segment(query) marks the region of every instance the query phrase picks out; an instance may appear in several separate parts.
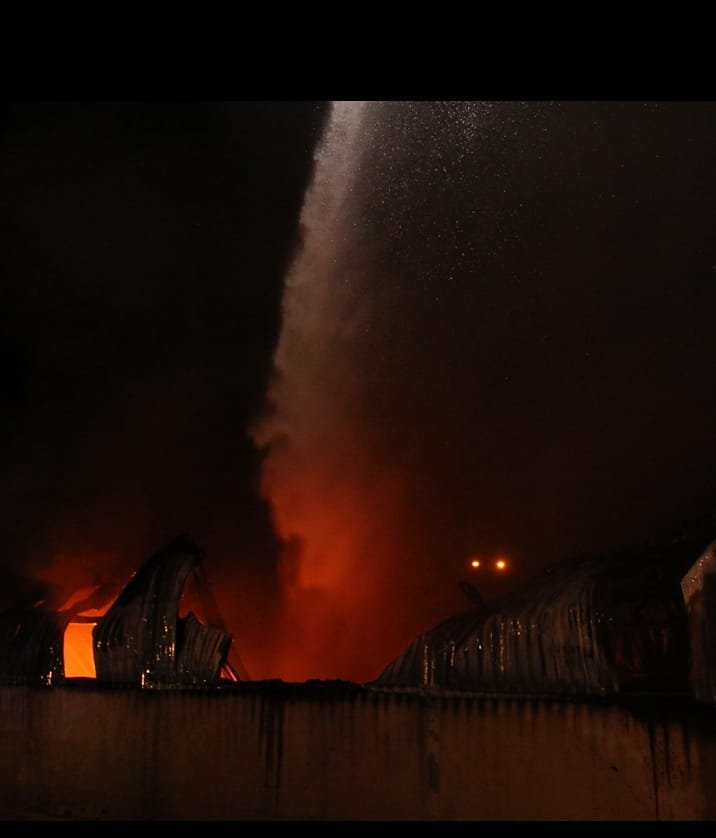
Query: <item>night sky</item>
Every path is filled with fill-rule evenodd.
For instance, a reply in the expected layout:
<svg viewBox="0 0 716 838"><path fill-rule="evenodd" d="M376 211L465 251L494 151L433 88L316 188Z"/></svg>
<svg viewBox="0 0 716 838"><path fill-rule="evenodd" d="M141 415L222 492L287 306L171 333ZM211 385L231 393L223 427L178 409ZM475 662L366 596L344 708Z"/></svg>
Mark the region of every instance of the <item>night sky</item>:
<svg viewBox="0 0 716 838"><path fill-rule="evenodd" d="M208 553L207 570L250 672L272 675L365 677L400 651L416 633L467 604L457 587L469 556L509 556L515 579L562 557L635 543L675 530L682 521L716 511L716 329L716 103L604 102L369 103L361 114L346 201L298 221L328 106L311 102L33 103L15 103L5 109L2 141L3 260L0 314L3 437L0 479L0 604L37 595L40 584L51 584L58 600L75 587L122 576L177 534L188 531ZM362 569L345 559L346 577L330 581L337 603L314 631L354 642L362 619L387 641L355 666L288 670L281 654L269 665L272 625L291 632L282 613L288 568L315 534L316 508L336 509L336 531L360 530L344 555L360 550ZM297 252L306 276L315 269L322 297L309 290L272 375L272 356L280 340L283 280ZM274 505L309 498L277 526L290 543L278 572L281 548L263 491ZM311 416L311 441L297 433L298 416ZM262 478L262 455L274 470ZM315 598L301 606L323 613Z"/></svg>
<svg viewBox="0 0 716 838"><path fill-rule="evenodd" d="M3 416L1 496L3 599L11 599L22 583L10 575L41 569L68 588L114 568L121 575L179 534L187 531L207 552L213 565L272 566L275 547L267 510L255 491L258 460L244 428L261 402L278 328L281 281L296 239L296 222L322 121L321 103L32 103L14 103L5 110L2 150L3 246L4 274L0 320Z"/></svg>

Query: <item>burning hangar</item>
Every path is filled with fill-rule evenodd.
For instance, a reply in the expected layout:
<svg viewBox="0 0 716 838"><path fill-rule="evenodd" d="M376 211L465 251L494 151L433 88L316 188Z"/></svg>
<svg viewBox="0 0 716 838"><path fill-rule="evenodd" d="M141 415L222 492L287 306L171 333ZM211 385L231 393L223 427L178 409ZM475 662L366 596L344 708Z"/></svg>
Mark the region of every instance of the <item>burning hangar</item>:
<svg viewBox="0 0 716 838"><path fill-rule="evenodd" d="M571 559L545 568L523 587L488 605L472 590L472 607L419 636L402 655L388 665L372 684L381 687L398 687L522 695L613 695L632 692L691 692L702 701L715 701L713 619L716 546L710 527L697 528L667 541L625 552ZM204 553L186 536L182 536L147 560L116 598L101 588L54 611L41 602L32 607L12 608L0 613L0 683L55 686L78 674L93 677L101 684L147 688L209 686L249 679L217 607L203 569ZM192 589L191 610L180 616L180 602L189 582Z"/></svg>
<svg viewBox="0 0 716 838"><path fill-rule="evenodd" d="M108 598L103 587L76 602L71 600L60 610L52 610L42 601L29 608L11 608L0 614L0 683L56 686L75 673L95 678L97 682L117 686L135 686L144 688L209 685L238 680L243 668L234 650L230 657L232 639L225 628L202 568L204 553L186 536L182 536L150 558L133 576L116 598ZM203 612L203 621L192 611L180 617L180 598L191 581L195 601Z"/></svg>

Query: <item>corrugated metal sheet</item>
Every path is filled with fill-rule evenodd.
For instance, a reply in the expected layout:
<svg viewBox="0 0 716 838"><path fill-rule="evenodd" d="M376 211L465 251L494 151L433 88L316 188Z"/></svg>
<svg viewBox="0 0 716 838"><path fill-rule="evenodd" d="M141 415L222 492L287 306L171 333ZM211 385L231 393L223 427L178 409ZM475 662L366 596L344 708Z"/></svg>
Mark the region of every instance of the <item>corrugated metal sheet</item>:
<svg viewBox="0 0 716 838"><path fill-rule="evenodd" d="M179 601L188 576L203 561L203 553L186 537L182 537L150 559L133 578L104 617L100 619L93 632L95 662L98 680L111 684L156 687L187 683L198 684L217 680L231 642L231 637L220 630L203 625L192 615L179 620Z"/></svg>
<svg viewBox="0 0 716 838"><path fill-rule="evenodd" d="M197 574L204 555L187 537L180 537L168 547L154 555L133 577L105 615L98 619L92 634L95 667L98 681L118 685L150 687L209 684L218 680L231 646L232 637L221 628L202 624L193 613L179 618L179 606L184 586L191 573ZM51 685L64 681L64 635L68 622L84 618L74 616L80 609L96 605L93 595L65 611L55 611L43 606L10 609L0 614L0 683ZM208 610L213 615L219 615L205 579L201 579L201 591L208 599Z"/></svg>
<svg viewBox="0 0 716 838"><path fill-rule="evenodd" d="M706 550L684 576L681 585L689 619L690 655L689 677L692 690L697 699L710 703L716 703L716 542L713 542Z"/></svg>
<svg viewBox="0 0 716 838"><path fill-rule="evenodd" d="M231 640L227 634L216 628L202 625L191 612L187 617L179 621L176 670L178 683L195 685L208 683L216 680L227 657Z"/></svg>
<svg viewBox="0 0 716 838"><path fill-rule="evenodd" d="M40 607L34 608L10 609L0 614L0 682L7 684L25 684L50 685L64 679L63 650L63 636L68 617L63 614Z"/></svg>
<svg viewBox="0 0 716 838"><path fill-rule="evenodd" d="M626 690L687 690L689 648L687 618L679 585L684 570L703 547L702 533L690 538L678 537L663 545L627 553L575 559L548 568L521 589L486 608L480 606L448 620L417 638L401 656L390 664L376 681L380 684L445 688L491 692L542 694L611 694Z"/></svg>

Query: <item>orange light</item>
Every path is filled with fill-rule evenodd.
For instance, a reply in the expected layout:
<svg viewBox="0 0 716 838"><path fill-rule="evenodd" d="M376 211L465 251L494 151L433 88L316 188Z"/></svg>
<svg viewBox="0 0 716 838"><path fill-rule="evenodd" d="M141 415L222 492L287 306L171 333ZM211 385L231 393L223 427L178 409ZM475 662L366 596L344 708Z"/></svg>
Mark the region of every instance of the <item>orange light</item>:
<svg viewBox="0 0 716 838"><path fill-rule="evenodd" d="M236 683L238 679L235 673L231 667L222 666L220 673L221 677Z"/></svg>
<svg viewBox="0 0 716 838"><path fill-rule="evenodd" d="M63 657L65 677L70 678L81 677L96 678L93 647L93 630L97 623L96 621L75 621L71 619L65 629L63 641ZM97 591L99 587L95 587L79 589L66 601L60 610L67 610L77 605ZM110 598L102 606L85 609L72 617L97 618L105 615L113 602Z"/></svg>
<svg viewBox="0 0 716 838"><path fill-rule="evenodd" d="M476 560L472 560L471 563L470 563L473 568L479 568L480 566L480 561L475 559Z"/></svg>
<svg viewBox="0 0 716 838"><path fill-rule="evenodd" d="M64 637L64 668L65 676L69 678L78 677L96 678L96 674L93 651L93 639L92 632L96 624L91 622L85 623L77 623L69 622L65 630Z"/></svg>
<svg viewBox="0 0 716 838"><path fill-rule="evenodd" d="M505 569L507 565L506 561L505 561L501 559L496 561L495 565L498 570L503 570Z"/></svg>

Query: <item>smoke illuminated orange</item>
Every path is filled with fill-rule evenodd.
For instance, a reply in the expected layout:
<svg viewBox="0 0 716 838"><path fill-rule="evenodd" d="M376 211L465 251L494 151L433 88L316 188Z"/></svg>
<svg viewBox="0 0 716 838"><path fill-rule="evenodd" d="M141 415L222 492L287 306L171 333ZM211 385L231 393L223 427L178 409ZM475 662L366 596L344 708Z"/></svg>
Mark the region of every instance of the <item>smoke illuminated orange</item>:
<svg viewBox="0 0 716 838"><path fill-rule="evenodd" d="M276 655L275 674L286 680L303 680L311 677L368 680L379 674L382 663L386 663L386 643L392 639L385 629L385 615L400 607L399 575L403 572L395 527L385 516L386 509L395 513L400 503L400 487L383 475L368 493L352 481L335 486L330 493L330 503L319 503L322 495L311 491L311 471L307 471L280 485L271 486L275 523L288 544L281 568L283 589L282 640ZM410 637L407 632L394 647L397 654ZM301 543L292 544L292 537L300 532Z"/></svg>
<svg viewBox="0 0 716 838"><path fill-rule="evenodd" d="M250 432L264 455L261 488L271 507L275 530L284 546L279 573L281 587L280 614L264 633L270 635L271 651L265 655L266 676L300 681L309 678L371 680L416 637L461 604L459 588L444 570L465 547L429 540L435 528L424 510L434 505L418 497L424 490L400 453L404 444L399 423L387 434L392 421L377 408L383 392L384 409L395 394L393 387L385 394L386 366L394 363L393 331L383 317L389 310L358 289L366 282L365 267L355 251L361 225L356 223L360 190L355 189L363 154L370 148L365 102L335 102L301 213L302 243L284 284L282 329L274 358L274 374L267 397L267 412ZM381 330L389 343L384 354L378 342ZM413 425L405 424L406 438Z"/></svg>

